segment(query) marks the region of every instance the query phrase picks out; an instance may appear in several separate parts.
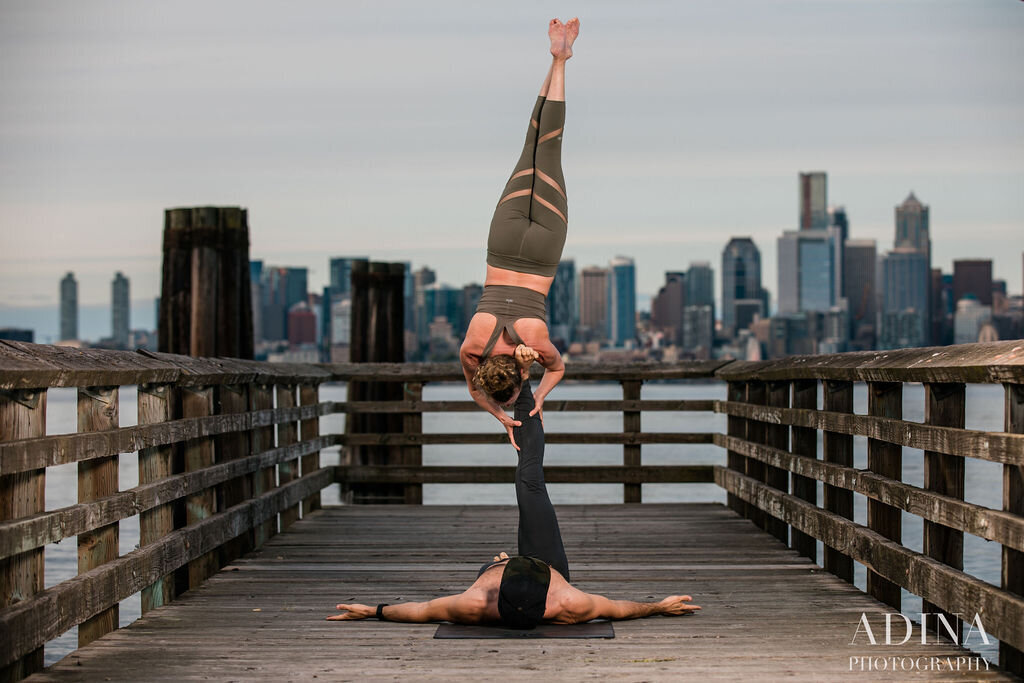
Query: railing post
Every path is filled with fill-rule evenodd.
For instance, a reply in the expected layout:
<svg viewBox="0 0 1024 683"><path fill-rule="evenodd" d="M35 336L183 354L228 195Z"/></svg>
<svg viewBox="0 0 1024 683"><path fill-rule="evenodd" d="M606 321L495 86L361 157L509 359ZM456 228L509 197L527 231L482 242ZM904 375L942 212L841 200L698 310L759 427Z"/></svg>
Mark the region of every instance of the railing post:
<svg viewBox="0 0 1024 683"><path fill-rule="evenodd" d="M897 419L902 419L902 382L868 382L868 415ZM868 470L897 481L902 481L902 446L868 438L867 465ZM884 537L901 543L901 513L899 509L869 498L867 502L867 515L868 527ZM901 601L900 587L869 569L867 573L867 592L877 599L900 611Z"/></svg>
<svg viewBox="0 0 1024 683"><path fill-rule="evenodd" d="M6 441L45 436L46 390L22 390L18 391L0 391L0 441ZM42 591L44 587L44 549L38 548L0 560L0 610ZM45 510L45 468L27 472L0 475L0 520L19 519ZM17 680L43 669L43 648L40 647L5 667L0 667L0 680Z"/></svg>
<svg viewBox="0 0 1024 683"><path fill-rule="evenodd" d="M853 383L849 381L825 380L823 384L823 407L824 411L852 414L854 409L853 402ZM847 467L853 467L853 436L823 430L823 449L824 461ZM848 519L853 519L854 509L853 491L826 484L823 487L823 505L826 510ZM854 581L854 562L851 558L825 543L823 547L824 556L823 561L826 570L851 583ZM896 522L898 526L899 519L897 510ZM896 451L898 456L899 450L897 446ZM874 501L869 501L870 507Z"/></svg>
<svg viewBox="0 0 1024 683"><path fill-rule="evenodd" d="M788 408L790 401L790 383L786 381L768 381L767 386L767 405L773 407ZM784 424L769 424L765 426L764 444L785 451L789 451L789 427ZM787 470L769 465L765 469L765 480L767 484L785 493L789 493L789 474ZM776 518L769 516L767 520L767 530L786 545L789 541L789 527L785 522Z"/></svg>
<svg viewBox="0 0 1024 683"><path fill-rule="evenodd" d="M206 386L182 387L182 414L184 418L209 416L213 414L213 388ZM186 441L184 448L184 466L186 473L201 470L214 465L214 440L207 436ZM216 511L216 494L212 487L186 497L186 525L192 525L213 515ZM212 551L188 563L188 588L195 588L218 570L218 554Z"/></svg>
<svg viewBox="0 0 1024 683"><path fill-rule="evenodd" d="M403 417L403 433L407 435L417 435L422 434L422 412L418 409L414 412L406 413ZM415 444L402 447L402 464L407 467L422 467L422 445ZM405 484L405 504L422 505L422 484ZM405 399L419 404L422 400L423 384L418 382L411 382L404 385Z"/></svg>
<svg viewBox="0 0 1024 683"><path fill-rule="evenodd" d="M746 419L728 414L727 419L727 435L733 437L746 438ZM727 401L732 402L745 402L746 394L746 383L739 381L728 381L727 386ZM732 450L727 450L727 468L742 473L746 472L746 457ZM728 493L727 498L727 505L739 515L745 518L749 517L747 510L747 503L734 494Z"/></svg>
<svg viewBox="0 0 1024 683"><path fill-rule="evenodd" d="M625 468L639 468L642 462L641 447L640 443L628 444L623 445L623 464ZM641 433L641 412L637 410L623 410L623 427L624 433ZM621 380L624 401L641 400L642 380ZM625 483L623 487L624 497L623 503L642 503L642 483Z"/></svg>
<svg viewBox="0 0 1024 683"><path fill-rule="evenodd" d="M138 390L138 424L145 425L171 421L174 417L175 390L172 385L160 384L156 385L139 385ZM139 484L151 483L175 474L173 445L164 445L139 450ZM150 545L174 530L174 503L168 503L140 513L140 548ZM146 613L152 609L170 603L175 597L175 582L173 573L162 577L141 592L142 612Z"/></svg>
<svg viewBox="0 0 1024 683"><path fill-rule="evenodd" d="M965 385L961 383L925 383L925 424L949 427L965 428ZM924 489L963 500L965 491L965 464L964 457L929 451L924 451ZM937 523L923 520L923 553L957 569L963 569L963 532ZM959 643L962 626L960 620L946 612L942 612L947 620L954 627ZM935 614L941 611L936 605L924 600L922 608L923 614ZM941 635L945 634L945 629L940 628L937 620L923 625Z"/></svg>
<svg viewBox="0 0 1024 683"><path fill-rule="evenodd" d="M817 460L817 433L816 429L793 426L792 431L792 453ZM792 384L792 408L797 409L808 409L813 410L817 408L817 380L795 380ZM801 555L817 563L817 551L816 538L794 528L791 531L791 547ZM817 483L815 479L801 475L792 474L793 495L812 504L817 508Z"/></svg>
<svg viewBox="0 0 1024 683"><path fill-rule="evenodd" d="M278 384L276 388L277 410L292 408L296 407L296 386L291 384ZM292 421L278 423L278 447L288 446L297 443L298 438L297 422ZM298 478L299 463L296 459L278 463L278 483L283 485ZM282 532L292 525L299 517L299 505L295 505L280 512L280 528Z"/></svg>
<svg viewBox="0 0 1024 683"><path fill-rule="evenodd" d="M78 432L97 431L119 428L118 398L119 392L118 387L90 387L78 389ZM95 500L118 492L118 455L78 462L78 499L80 503ZM115 523L78 535L78 572L81 574L118 558L119 524ZM118 605L114 604L78 625L79 648L118 628Z"/></svg>
<svg viewBox="0 0 1024 683"><path fill-rule="evenodd" d="M251 386L249 399L251 411L261 411L273 409L274 398L272 385L257 383ZM273 424L253 429L251 441L252 454L258 454L273 449L275 444L275 429ZM271 465L256 472L253 476L253 496L258 496L271 490L276 486L277 472L277 465ZM278 532L278 516L274 515L261 524L257 524L254 530L254 546L258 548Z"/></svg>
<svg viewBox="0 0 1024 683"><path fill-rule="evenodd" d="M299 400L301 406L312 405L319 403L318 384L301 384L299 388ZM319 423L319 416L300 421L300 437L303 442L320 436ZM301 457L301 475L304 476L320 468L319 451ZM321 493L318 491L302 501L302 516L304 517L310 513L321 508Z"/></svg>
<svg viewBox="0 0 1024 683"><path fill-rule="evenodd" d="M1003 510L1018 516L1024 515L1024 466L1017 464L1003 464ZM1002 588L1019 596L1024 596L1024 552L1004 546L1002 550ZM1024 385L1007 383L1005 389L1004 430L1011 433L1024 433ZM999 662L1001 667L1020 676L1024 676L1024 652L1000 641Z"/></svg>
<svg viewBox="0 0 1024 683"><path fill-rule="evenodd" d="M239 384L224 384L217 387L218 408L217 414L226 415L246 412L249 404L247 385ZM217 438L216 462L226 462L246 457L249 452L249 433L244 430L223 435ZM252 476L241 476L226 482L220 488L217 509L225 510L252 498ZM251 550L253 546L251 530L227 542L220 548L220 566L225 566Z"/></svg>
<svg viewBox="0 0 1024 683"><path fill-rule="evenodd" d="M748 404L763 406L766 402L766 387L764 381L748 381L746 385L746 400ZM760 444L765 444L765 423L758 420L747 419L745 439L749 442ZM747 475L758 482L765 483L766 479L766 464L755 458L746 458L745 465ZM758 527L767 531L770 516L763 510L753 505L747 505L748 517Z"/></svg>

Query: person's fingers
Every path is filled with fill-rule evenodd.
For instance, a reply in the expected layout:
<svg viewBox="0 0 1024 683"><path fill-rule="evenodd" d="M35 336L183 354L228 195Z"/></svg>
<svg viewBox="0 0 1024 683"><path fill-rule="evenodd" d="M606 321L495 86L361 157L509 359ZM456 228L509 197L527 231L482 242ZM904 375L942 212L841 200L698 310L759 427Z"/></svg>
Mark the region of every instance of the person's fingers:
<svg viewBox="0 0 1024 683"><path fill-rule="evenodd" d="M520 449L516 442L514 438L513 432L510 426L507 431L510 442L517 451L521 450Z"/></svg>

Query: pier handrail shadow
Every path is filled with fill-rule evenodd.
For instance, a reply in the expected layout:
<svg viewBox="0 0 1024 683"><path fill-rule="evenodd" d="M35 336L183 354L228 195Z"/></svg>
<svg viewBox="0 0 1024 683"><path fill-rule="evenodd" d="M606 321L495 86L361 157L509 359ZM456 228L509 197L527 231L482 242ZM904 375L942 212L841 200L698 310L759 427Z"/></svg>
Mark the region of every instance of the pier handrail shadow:
<svg viewBox="0 0 1024 683"><path fill-rule="evenodd" d="M424 444L503 444L505 433L423 433L423 413L478 410L472 401L423 401L423 384L464 380L458 364L280 364L0 342L0 673L14 680L42 668L42 646L77 625L82 646L117 627L117 603L141 591L143 612L166 603L320 506L320 490L336 482L394 502L421 503L423 483L511 483L514 468L498 466L423 467ZM987 632L999 639L1002 668L1024 674L1024 375L1024 341L796 357L767 362L713 361L569 365L569 375L578 382L620 382L622 400L547 400L544 410L622 412L622 431L547 434L548 443L622 444L623 465L549 467L549 483L623 483L623 503L641 503L643 483L715 482L728 493L728 507L851 583L855 561L868 568L867 592L898 610L901 587L925 599L926 611L981 615ZM1004 432L964 429L967 383L1003 383L1006 395ZM964 502L965 457L1004 465L1002 510ZM727 415L727 433L643 431L640 416L648 411L697 411ZM642 465L643 444L714 444L726 450L725 465ZM1002 544L1002 586L996 587L962 571L964 532ZM724 381L728 400L642 400L644 381ZM324 382L402 382L401 401L324 401L319 392ZM45 424L47 389L77 387L78 433L47 435ZM44 590L43 547L78 536L79 575ZM46 469L72 463L78 464L79 503L56 510L44 510ZM927 405L924 425L902 419L902 385L923 382ZM925 450L923 488L902 481L902 448ZM923 554L901 544L901 510L923 518ZM119 427L119 386L138 386L138 426ZM117 482L118 457L139 452L139 485L120 492ZM118 524L140 515L140 548L118 556ZM321 467L320 452L337 445L351 455L364 448L372 457L347 457L344 465ZM321 434L319 418L335 413L349 416L346 434ZM867 470L853 468L853 437L868 438ZM853 414L854 383L867 383L868 415ZM853 496L867 499L867 526L853 522ZM353 415L383 418L357 426Z"/></svg>

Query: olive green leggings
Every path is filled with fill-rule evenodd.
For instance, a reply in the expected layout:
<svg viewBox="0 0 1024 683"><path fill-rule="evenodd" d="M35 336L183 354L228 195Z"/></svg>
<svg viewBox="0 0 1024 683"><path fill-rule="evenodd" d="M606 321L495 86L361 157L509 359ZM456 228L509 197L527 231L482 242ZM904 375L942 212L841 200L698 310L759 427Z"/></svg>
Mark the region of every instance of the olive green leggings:
<svg viewBox="0 0 1024 683"><path fill-rule="evenodd" d="M503 192L492 219L488 238L487 263L493 266L518 272L547 276L555 276L565 242L567 229L567 201L561 163L561 145L566 103L538 97L522 154Z"/></svg>

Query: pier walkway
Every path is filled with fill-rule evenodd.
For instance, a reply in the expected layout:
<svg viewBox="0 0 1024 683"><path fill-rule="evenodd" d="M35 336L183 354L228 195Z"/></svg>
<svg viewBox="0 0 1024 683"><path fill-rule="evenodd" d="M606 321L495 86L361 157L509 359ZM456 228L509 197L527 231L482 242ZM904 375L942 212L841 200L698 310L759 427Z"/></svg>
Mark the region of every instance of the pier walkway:
<svg viewBox="0 0 1024 683"><path fill-rule="evenodd" d="M600 679L620 681L681 680L820 680L893 678L1014 680L1012 676L988 670L978 656L948 643L921 645L918 631L905 645L870 645L863 631L850 646L864 612L879 642L884 638L884 614L889 608L797 554L727 508L717 504L561 505L558 511L576 586L622 599L651 600L678 593L691 594L704 610L695 616L616 622L614 640L434 640L436 625L385 623L376 621L326 622L336 602L420 600L462 590L472 581L480 564L501 550L514 551L515 507L354 506L326 508L299 522L255 552L228 565L199 588L84 647L28 681L343 680L558 680ZM941 668L937 670L861 673L859 658L870 656ZM903 637L902 621L896 621L894 641Z"/></svg>

